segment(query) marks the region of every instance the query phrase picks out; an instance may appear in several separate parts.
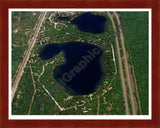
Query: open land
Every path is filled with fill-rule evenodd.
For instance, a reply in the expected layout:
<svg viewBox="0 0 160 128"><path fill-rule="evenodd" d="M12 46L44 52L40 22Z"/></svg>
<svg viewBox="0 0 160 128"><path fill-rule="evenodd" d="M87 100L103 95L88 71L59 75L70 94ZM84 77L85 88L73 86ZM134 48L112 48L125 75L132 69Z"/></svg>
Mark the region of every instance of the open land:
<svg viewBox="0 0 160 128"><path fill-rule="evenodd" d="M12 96L13 99L12 104L12 114L15 115L82 115L105 115L146 114L148 113L148 107L146 103L147 97L142 97L141 92L146 95L148 94L148 72L145 72L144 81L145 85L143 91L138 77L144 73L139 71L135 65L137 61L136 55L132 53L134 49L130 43L131 39L137 35L133 31L130 36L126 34L131 30L130 24L126 20L127 16L124 12L119 13L115 12L92 12L95 14L101 15L106 17L107 21L105 25L105 32L97 35L79 31L76 26L67 21L61 21L57 19L57 16L68 16L72 19L83 12L42 12L35 14L40 16L34 21L33 32L28 39L29 42L24 51L27 50L21 60L21 66L14 67L14 60L12 60L12 69L17 70L17 74L13 72L11 73L16 75L12 82L12 86L15 87L14 83L16 83L15 95ZM53 70L56 65L63 63L64 59L62 53L58 54L52 59L45 61L43 61L38 57L41 50L46 44L53 43L68 42L71 41L77 41L86 42L100 46L104 48L103 65L105 74L105 78L99 87L97 91L90 95L78 96L72 96L68 95L62 86L58 82L53 79ZM138 45L139 51L142 45L147 49L148 47L142 43ZM148 70L148 66L143 66L141 71L145 71ZM146 20L147 15L140 20ZM145 56L144 62L147 62L147 56ZM136 21L135 25L142 21ZM17 37L12 37L12 43L15 38ZM145 28L144 33L148 32ZM12 21L14 25L17 22ZM149 38L145 37L147 42ZM12 29L12 33L14 33L14 29ZM12 53L12 57L16 55ZM31 11L29 15L33 14ZM20 17L23 16L16 14ZM142 56L138 54L137 56ZM33 22L31 19L30 22Z"/></svg>

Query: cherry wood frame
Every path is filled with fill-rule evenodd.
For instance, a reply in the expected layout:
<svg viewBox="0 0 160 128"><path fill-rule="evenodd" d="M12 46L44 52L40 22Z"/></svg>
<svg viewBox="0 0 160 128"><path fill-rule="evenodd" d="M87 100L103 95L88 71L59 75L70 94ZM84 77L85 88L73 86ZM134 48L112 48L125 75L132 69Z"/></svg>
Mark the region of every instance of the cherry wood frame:
<svg viewBox="0 0 160 128"><path fill-rule="evenodd" d="M159 66L160 62L160 56L159 58L160 52L159 53L160 44L159 46L160 40L160 31L159 33L160 27L160 1L158 0L101 0L51 0L53 1L45 0L40 1L36 0L28 1L30 0L13 0L15 1L7 0L0 0L0 128L26 128L31 127L36 128L49 128L54 127L67 128L88 128L93 127L91 128L95 128L103 127L101 128L112 127L117 127L121 128L128 127L156 128L160 127L160 109L159 111L160 105L160 70ZM9 42L8 33L8 14L9 16L8 9L10 8L151 8L152 10L152 119L150 120L9 120L8 117L8 63L8 40Z"/></svg>

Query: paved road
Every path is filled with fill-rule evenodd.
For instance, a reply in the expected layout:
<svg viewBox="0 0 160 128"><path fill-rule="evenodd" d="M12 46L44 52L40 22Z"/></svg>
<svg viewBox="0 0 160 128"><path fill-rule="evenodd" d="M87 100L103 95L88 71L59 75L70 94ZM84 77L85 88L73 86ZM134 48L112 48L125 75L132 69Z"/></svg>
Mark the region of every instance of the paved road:
<svg viewBox="0 0 160 128"><path fill-rule="evenodd" d="M32 50L34 45L40 29L43 21L45 18L47 12L41 12L39 17L38 22L36 25L37 25L35 31L31 40L29 40L28 44L29 44L28 48L25 52L24 58L18 70L17 76L16 77L13 83L12 88L11 102L12 102L16 91L18 87L19 82L24 71L25 65L26 67L27 62L29 59L31 53L31 49Z"/></svg>
<svg viewBox="0 0 160 128"><path fill-rule="evenodd" d="M124 58L125 68L127 79L127 81L129 89L130 96L132 108L133 115L136 115L135 102L132 88L131 84L131 80L129 70L128 61L126 56L126 52L124 42L124 38L122 30L121 23L118 16L116 12L114 12L114 16L115 15L118 22L118 24L120 32L120 36L123 52Z"/></svg>
<svg viewBox="0 0 160 128"><path fill-rule="evenodd" d="M125 107L126 115L129 115L130 113L128 103L127 96L127 92L126 87L125 80L123 72L123 67L121 58L119 45L117 32L115 24L113 19L110 13L108 11L108 15L110 18L114 29L116 41L116 44L118 56L119 66L120 70L121 82L123 91L123 95L125 103Z"/></svg>

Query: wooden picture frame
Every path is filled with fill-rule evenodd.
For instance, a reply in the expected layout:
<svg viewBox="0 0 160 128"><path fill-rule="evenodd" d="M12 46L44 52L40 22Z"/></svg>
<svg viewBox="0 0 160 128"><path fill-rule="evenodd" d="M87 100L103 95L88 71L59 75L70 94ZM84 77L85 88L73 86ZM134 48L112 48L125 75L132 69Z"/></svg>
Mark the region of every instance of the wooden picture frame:
<svg viewBox="0 0 160 128"><path fill-rule="evenodd" d="M133 1L125 0L115 0L111 1L99 0L77 0L75 1L71 0L67 1L63 0L43 1L32 0L32 1L23 0L7 1L1 0L0 3L0 60L0 127L5 128L14 128L36 127L40 128L44 127L48 128L55 127L60 127L64 128L68 127L70 128L77 127L81 128L98 127L96 128L102 127L106 128L107 127L145 127L143 128L152 127L156 128L160 127L160 123L159 121L160 117L160 113L159 109L160 105L160 97L159 93L160 89L159 84L160 86L160 78L159 71L160 73L159 63L160 65L159 53L160 27L159 22L160 24L160 17L159 19L160 14L159 10L160 6L160 2L157 0L137 0ZM8 33L9 28L8 27L8 14L9 8L148 8L152 9L152 109L152 120L8 120L8 79L9 75L8 66L9 63L8 58L8 44L9 40Z"/></svg>

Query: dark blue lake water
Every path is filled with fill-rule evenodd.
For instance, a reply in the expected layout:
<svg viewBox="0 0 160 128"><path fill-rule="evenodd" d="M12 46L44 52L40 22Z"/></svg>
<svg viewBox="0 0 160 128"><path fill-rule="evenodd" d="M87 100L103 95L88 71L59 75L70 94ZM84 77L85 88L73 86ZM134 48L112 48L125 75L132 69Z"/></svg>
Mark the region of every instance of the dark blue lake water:
<svg viewBox="0 0 160 128"><path fill-rule="evenodd" d="M96 34L104 32L105 28L106 17L105 19L105 17L92 14L89 12L83 14L79 16L78 16L72 20L70 20L72 24L78 25L77 26L80 31L92 33ZM69 18L67 17L57 17L61 20L69 20Z"/></svg>
<svg viewBox="0 0 160 128"><path fill-rule="evenodd" d="M103 80L104 76L103 68L102 63L103 50L99 47L85 42L67 42L65 43L55 43L47 45L43 48L40 54L40 58L43 60L47 60L53 58L53 60L55 55L62 51L65 59L65 62L55 67L53 74L54 79L56 79L67 91L70 95L83 95L92 93L96 91L101 81Z"/></svg>

